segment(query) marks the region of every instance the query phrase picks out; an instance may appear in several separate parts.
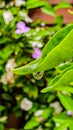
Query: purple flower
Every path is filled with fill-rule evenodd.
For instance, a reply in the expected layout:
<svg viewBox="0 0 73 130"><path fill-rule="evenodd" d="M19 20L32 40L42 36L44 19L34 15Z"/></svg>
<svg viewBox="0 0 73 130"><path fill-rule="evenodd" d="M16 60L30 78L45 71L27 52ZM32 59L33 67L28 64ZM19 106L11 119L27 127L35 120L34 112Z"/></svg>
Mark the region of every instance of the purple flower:
<svg viewBox="0 0 73 130"><path fill-rule="evenodd" d="M15 32L16 34L20 34L28 32L30 29L31 28L27 27L25 23L21 21L17 23L17 28Z"/></svg>
<svg viewBox="0 0 73 130"><path fill-rule="evenodd" d="M41 50L40 49L36 47L35 49L34 47L34 53L33 51L32 56L34 59L38 59L41 55Z"/></svg>
<svg viewBox="0 0 73 130"><path fill-rule="evenodd" d="M72 111L70 109L67 113L68 116L72 116Z"/></svg>
<svg viewBox="0 0 73 130"><path fill-rule="evenodd" d="M22 29L26 27L24 26L26 26L24 22L21 21L17 23L17 27L18 29Z"/></svg>

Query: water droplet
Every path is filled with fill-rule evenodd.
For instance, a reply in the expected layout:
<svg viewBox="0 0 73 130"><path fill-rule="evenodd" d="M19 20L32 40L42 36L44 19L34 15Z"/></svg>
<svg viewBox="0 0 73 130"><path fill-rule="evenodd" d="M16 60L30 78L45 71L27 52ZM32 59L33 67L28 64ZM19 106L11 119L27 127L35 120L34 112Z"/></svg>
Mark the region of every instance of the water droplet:
<svg viewBox="0 0 73 130"><path fill-rule="evenodd" d="M39 80L43 77L44 71L40 71L42 72L34 73L33 72L33 77L38 80Z"/></svg>

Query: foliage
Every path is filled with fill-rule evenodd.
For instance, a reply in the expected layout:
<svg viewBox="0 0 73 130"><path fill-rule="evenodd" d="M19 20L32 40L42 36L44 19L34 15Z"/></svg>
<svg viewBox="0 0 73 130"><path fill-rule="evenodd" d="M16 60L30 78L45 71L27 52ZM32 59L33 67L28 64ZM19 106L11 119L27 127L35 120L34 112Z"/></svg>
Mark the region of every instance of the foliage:
<svg viewBox="0 0 73 130"><path fill-rule="evenodd" d="M66 2L61 2L58 6L52 7L47 1L37 0L17 0L13 1L9 0L5 0L0 2L0 130L4 130L8 126L10 114L15 115L15 118L20 119L19 126L18 124L17 129L28 130L28 129L43 130L62 130L68 127L72 130L73 126L72 121L73 123L73 99L72 101L73 95L73 75L72 77L73 65L72 59L73 55L73 45L72 43L73 39L72 34L73 36L73 23L63 28L62 23L62 17L57 17L55 11L59 8L63 8L63 7L67 8L72 6ZM37 8L40 8L43 12L51 15L55 17L56 25L51 27L44 22L40 21L39 20L35 22L31 19L29 14L32 10ZM16 129L11 126L10 128L11 130ZM59 127L56 125L59 124Z"/></svg>

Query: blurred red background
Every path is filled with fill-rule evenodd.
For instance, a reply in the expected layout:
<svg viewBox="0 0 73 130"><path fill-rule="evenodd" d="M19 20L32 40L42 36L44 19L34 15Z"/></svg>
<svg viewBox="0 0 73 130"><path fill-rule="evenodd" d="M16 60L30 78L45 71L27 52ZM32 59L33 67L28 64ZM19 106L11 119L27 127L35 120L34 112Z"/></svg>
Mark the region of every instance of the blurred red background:
<svg viewBox="0 0 73 130"><path fill-rule="evenodd" d="M33 9L35 10L31 10L30 17L35 21L41 19L39 20L44 21L48 23L49 24L53 24L54 23L53 20L54 22L54 17L43 13L40 9ZM68 12L68 8L60 8L62 9L58 9L56 12L57 16L58 16L62 15L63 17L63 23L66 24L73 22L73 15ZM61 0L49 0L47 1L53 5L55 5L61 2ZM67 0L68 3L73 4L73 0ZM73 8L71 8L69 9L73 11Z"/></svg>

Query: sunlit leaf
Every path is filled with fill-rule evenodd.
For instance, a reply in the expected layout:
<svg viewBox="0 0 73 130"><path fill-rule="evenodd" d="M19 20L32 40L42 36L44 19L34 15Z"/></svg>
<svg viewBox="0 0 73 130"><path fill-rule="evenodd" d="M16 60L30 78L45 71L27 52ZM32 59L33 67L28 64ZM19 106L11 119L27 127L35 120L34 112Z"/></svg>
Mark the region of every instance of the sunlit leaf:
<svg viewBox="0 0 73 130"><path fill-rule="evenodd" d="M72 58L73 54L73 46L72 41L73 37L72 36L73 32L72 27L73 29L73 25L69 25L71 26L68 26L60 31L56 34L51 39L44 48L42 52L42 56L37 60L33 61L27 65L16 69L12 71L17 74L24 75L36 72L38 72L51 69L55 67L61 63L71 58Z"/></svg>
<svg viewBox="0 0 73 130"><path fill-rule="evenodd" d="M73 111L73 100L71 99L72 98L64 94L61 94L59 91L58 96L62 105L64 106L66 110L70 110Z"/></svg>

